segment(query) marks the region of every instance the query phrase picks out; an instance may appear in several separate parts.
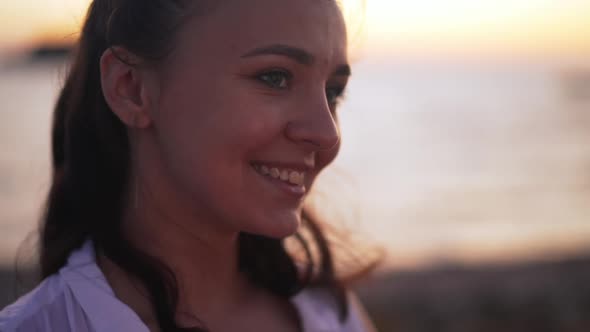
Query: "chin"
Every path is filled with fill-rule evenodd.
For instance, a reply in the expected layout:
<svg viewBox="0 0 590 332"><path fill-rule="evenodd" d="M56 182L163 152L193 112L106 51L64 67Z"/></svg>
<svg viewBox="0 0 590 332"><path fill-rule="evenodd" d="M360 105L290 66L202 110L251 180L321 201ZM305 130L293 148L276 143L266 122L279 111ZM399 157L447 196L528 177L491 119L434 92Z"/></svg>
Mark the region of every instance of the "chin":
<svg viewBox="0 0 590 332"><path fill-rule="evenodd" d="M254 234L271 238L282 239L296 234L301 224L301 217L300 212L299 214L266 219L264 223L257 223L257 227L247 232Z"/></svg>

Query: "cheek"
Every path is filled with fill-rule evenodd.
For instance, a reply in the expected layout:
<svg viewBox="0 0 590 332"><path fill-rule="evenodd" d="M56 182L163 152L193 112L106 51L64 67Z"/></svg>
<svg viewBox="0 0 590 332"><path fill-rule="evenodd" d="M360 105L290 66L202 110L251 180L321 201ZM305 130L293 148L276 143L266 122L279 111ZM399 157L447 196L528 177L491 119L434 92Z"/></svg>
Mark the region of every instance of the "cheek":
<svg viewBox="0 0 590 332"><path fill-rule="evenodd" d="M270 103L248 91L242 93L238 92L223 101L216 110L218 113L216 124L223 143L226 146L227 152L238 158L246 157L251 153L264 150L267 147L277 142L283 134L283 131L287 121L284 117L285 113L281 106Z"/></svg>
<svg viewBox="0 0 590 332"><path fill-rule="evenodd" d="M225 155L227 159L232 159L249 150L266 145L273 141L280 132L283 126L279 107L262 101L250 92L236 86L238 82L219 81L206 84L199 82L191 82L191 84L178 84L178 87L172 87L169 93L163 97L159 113L156 122L156 127L163 137L171 137L171 144L186 146L191 146L200 153L207 154L211 153L221 156ZM188 86L195 87L188 90Z"/></svg>
<svg viewBox="0 0 590 332"><path fill-rule="evenodd" d="M163 161L178 185L186 186L189 191L204 189L203 196L208 192L213 194L221 188L233 188L233 192L241 192L236 187L241 185L239 180L248 164L258 152L275 143L282 133L285 123L283 106L270 103L264 98L238 86L231 82L221 82L197 89L187 89L185 85L170 88L168 93L162 95L159 113L154 125L157 133Z"/></svg>
<svg viewBox="0 0 590 332"><path fill-rule="evenodd" d="M244 158L249 161L257 156L261 152L263 152L273 146L281 134L281 129L282 127L279 122L263 121L251 121L251 123L243 123L243 125L232 132L232 138L233 142L229 146L237 158Z"/></svg>

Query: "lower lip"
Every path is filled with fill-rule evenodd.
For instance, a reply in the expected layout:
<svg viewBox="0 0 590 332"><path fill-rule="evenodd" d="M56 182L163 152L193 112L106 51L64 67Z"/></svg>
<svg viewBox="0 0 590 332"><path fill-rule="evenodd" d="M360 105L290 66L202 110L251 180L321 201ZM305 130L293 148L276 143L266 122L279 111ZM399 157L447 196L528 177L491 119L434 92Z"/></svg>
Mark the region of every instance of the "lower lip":
<svg viewBox="0 0 590 332"><path fill-rule="evenodd" d="M301 198L305 195L306 189L305 185L295 185L289 184L281 180L274 178L270 176L265 176L259 173L253 168L252 169L257 175L262 178L267 182L283 192L293 197L297 198Z"/></svg>

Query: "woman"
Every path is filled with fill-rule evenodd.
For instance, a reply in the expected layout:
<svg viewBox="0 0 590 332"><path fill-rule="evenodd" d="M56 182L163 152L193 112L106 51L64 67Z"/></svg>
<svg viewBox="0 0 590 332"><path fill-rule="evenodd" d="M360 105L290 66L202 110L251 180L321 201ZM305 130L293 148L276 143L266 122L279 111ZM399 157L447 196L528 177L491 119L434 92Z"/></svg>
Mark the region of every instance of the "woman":
<svg viewBox="0 0 590 332"><path fill-rule="evenodd" d="M53 179L41 232L41 268L44 281L34 290L0 313L0 331L371 331L371 326L358 302L335 275L330 251L321 228L303 208L303 203L316 177L338 154L340 136L336 119L336 106L351 73L347 60L345 27L340 10L334 0L251 0L247 1L165 0L94 0L82 31L77 55L55 108L53 135ZM304 262L288 249L284 239L293 234L307 254Z"/></svg>

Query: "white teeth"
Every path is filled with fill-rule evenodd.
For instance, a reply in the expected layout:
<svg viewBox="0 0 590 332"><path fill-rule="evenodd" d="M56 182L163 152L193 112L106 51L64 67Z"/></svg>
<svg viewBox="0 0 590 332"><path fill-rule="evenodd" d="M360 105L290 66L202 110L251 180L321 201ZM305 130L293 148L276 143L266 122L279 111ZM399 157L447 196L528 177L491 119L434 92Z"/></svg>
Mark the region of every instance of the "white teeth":
<svg viewBox="0 0 590 332"><path fill-rule="evenodd" d="M289 180L290 176L289 177L289 172L287 170L283 170L280 175L281 180L285 181Z"/></svg>
<svg viewBox="0 0 590 332"><path fill-rule="evenodd" d="M271 168L270 171L270 176L274 178L275 178L275 179L280 177L280 173L278 169L276 168Z"/></svg>
<svg viewBox="0 0 590 332"><path fill-rule="evenodd" d="M291 172L289 176L289 182L295 184L299 185L302 184L301 178L301 174L297 172Z"/></svg>
<svg viewBox="0 0 590 332"><path fill-rule="evenodd" d="M285 169L281 170L275 167L270 168L264 165L254 165L254 167L260 174L284 181L296 185L303 185L304 181L305 173L303 172L299 172Z"/></svg>

